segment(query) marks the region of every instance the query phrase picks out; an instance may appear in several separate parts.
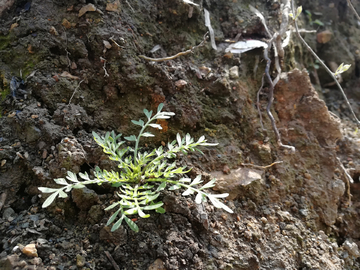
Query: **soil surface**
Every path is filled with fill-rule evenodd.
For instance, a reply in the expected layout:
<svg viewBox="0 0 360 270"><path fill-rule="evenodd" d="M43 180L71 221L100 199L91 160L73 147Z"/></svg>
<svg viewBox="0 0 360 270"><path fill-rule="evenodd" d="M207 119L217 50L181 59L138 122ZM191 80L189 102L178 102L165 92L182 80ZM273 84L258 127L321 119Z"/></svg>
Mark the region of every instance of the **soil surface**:
<svg viewBox="0 0 360 270"><path fill-rule="evenodd" d="M174 269L360 269L360 211L360 134L342 95L324 70L293 33L280 58L281 73L276 69L274 51L270 50L270 75L274 79L279 75L274 91L274 102L270 108L284 145L295 147L295 153L279 145L266 110L271 87L266 80L257 103L257 96L267 64L261 47L240 54L228 52L226 48L235 42L254 39L269 42L269 36L260 18L248 6L253 5L263 14L271 34L278 33L286 21L283 4L279 1L201 0L188 1L178 0L66 0L0 0L0 269L146 269L151 270ZM204 155L194 154L179 156L178 163L194 169L187 175L193 178L200 173L207 182L215 176L218 180L213 192L229 192L226 203L235 213L230 214L207 203L195 204L193 196L182 197L180 192L165 192L160 196L165 205L166 214L152 213L149 219L134 219L140 230L137 234L124 225L114 232L106 224L112 212L103 210L116 199L116 189L110 186L91 186L73 191L69 199L58 199L45 210L41 206L46 197L37 187L57 187L53 179L66 176L67 171L92 173L95 166L110 169L115 167L92 138L92 131L102 134L111 130L127 135L137 134L138 130L130 121L143 117L142 109L155 110L160 103L165 103L164 109L175 113L175 117L159 122L164 129L154 137L143 141L149 150L175 139L177 133L189 133L196 138L205 135L209 142L220 143L217 147L203 149ZM342 63L351 64L351 68L341 76L342 83L356 114L360 116L360 26L345 0L306 0L295 3L304 7L298 21L301 29L305 29L304 38L330 68ZM205 9L209 12L215 40L203 39L207 31ZM145 59L169 57L185 51L173 59L158 62ZM360 1L353 1L356 9L360 11ZM290 20L285 30L293 28Z"/></svg>

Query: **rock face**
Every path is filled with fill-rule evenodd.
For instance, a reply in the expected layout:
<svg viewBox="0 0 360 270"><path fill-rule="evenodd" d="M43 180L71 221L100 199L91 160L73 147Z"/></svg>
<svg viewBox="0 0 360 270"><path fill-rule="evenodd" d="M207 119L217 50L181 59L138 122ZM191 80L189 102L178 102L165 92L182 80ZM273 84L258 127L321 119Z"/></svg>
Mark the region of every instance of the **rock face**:
<svg viewBox="0 0 360 270"><path fill-rule="evenodd" d="M281 77L274 90L275 100L272 109L283 143L296 147L295 154L290 154L278 147L270 122L264 112L267 102L266 84L257 103L256 98L265 68L262 49L255 49L239 55L224 52L231 40L268 38L261 21L249 8L250 1L198 0L78 1L37 0L27 1L0 0L0 269L68 269L83 268L110 269L118 266L122 269L341 269L359 269L359 205L360 145L357 132L351 125L345 128L337 116L330 112L311 84L310 77L324 86L329 80L320 70L313 69L311 59L294 39L294 49L286 47ZM102 134L112 130L127 136L140 132L130 121L142 116L143 109L154 110L163 102L166 110L174 112L175 117L157 122L164 128L156 136L142 141L148 150L176 139L176 135L189 133L196 138L205 135L209 142L218 142L217 148L203 148L204 156L192 152L176 161L194 169L188 175L202 174L204 180L218 179L214 192L225 192L230 194L225 203L235 212L229 214L213 207L210 203L196 204L193 197L167 191L161 195L166 214L153 213L146 219L131 217L141 230L137 234L122 225L115 233L106 225L111 213L104 208L118 199L115 188L108 186L91 186L73 191L68 198L57 199L47 210L40 207L45 197L36 189L40 186L55 187L53 179L65 177L67 171L93 173L95 166L107 169L116 168L92 138L92 131ZM341 1L337 4L303 1L304 9L311 11L314 17L326 10L320 21L338 28L330 32L337 33L329 42L316 44L315 35L310 42L323 59L340 64L342 60L353 67L348 74L343 74L344 82L355 76L351 85L359 85L356 47L360 46L360 31L355 20L342 9ZM271 31L279 28L281 5L261 0L256 6L264 15ZM218 49L214 50L209 42L201 43L207 30L203 7L208 10ZM328 106L343 117L341 99L329 89L322 89L330 102ZM162 58L179 54L177 58L161 62L150 61L143 57ZM355 181L351 184L337 158L338 155ZM27 242L29 249L33 259L20 252ZM313 22L307 16L303 22L308 30L313 28ZM310 73L292 68L304 62ZM21 82L21 90L10 87L12 81ZM263 115L264 130L260 124L257 105ZM343 44L337 40L350 40ZM180 53L191 49L192 53Z"/></svg>

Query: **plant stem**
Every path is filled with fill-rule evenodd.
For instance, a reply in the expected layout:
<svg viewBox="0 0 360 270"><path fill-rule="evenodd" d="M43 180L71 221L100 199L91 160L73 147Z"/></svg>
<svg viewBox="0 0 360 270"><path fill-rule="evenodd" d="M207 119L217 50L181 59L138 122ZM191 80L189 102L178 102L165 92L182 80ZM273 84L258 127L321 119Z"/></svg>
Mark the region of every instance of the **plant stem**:
<svg viewBox="0 0 360 270"><path fill-rule="evenodd" d="M302 37L299 32L297 21L298 20L294 20L295 25L296 33L298 37L312 55L318 60L328 73L333 79L336 83L342 94L354 118L358 125L360 125L360 122L356 116L355 112L354 112L348 99L344 91L339 82L334 74L326 65L320 58L312 49L306 42ZM292 13L295 14L296 14L295 3L294 5L294 0L290 2L292 2Z"/></svg>

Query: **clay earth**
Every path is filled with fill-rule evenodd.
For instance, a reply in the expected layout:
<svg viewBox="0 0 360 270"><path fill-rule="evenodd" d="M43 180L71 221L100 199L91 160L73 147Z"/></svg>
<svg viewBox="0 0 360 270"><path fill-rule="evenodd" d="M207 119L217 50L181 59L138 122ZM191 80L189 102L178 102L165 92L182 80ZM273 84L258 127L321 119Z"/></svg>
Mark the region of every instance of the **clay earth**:
<svg viewBox="0 0 360 270"><path fill-rule="evenodd" d="M270 32L276 33L284 21L282 1L198 0L189 1L177 0L0 0L0 269L46 269L50 270L81 269L239 269L243 270L266 269L360 269L359 251L360 237L360 136L357 125L336 85L293 33L280 63L282 71L274 90L274 102L271 107L283 144L295 147L295 154L279 146L266 111L270 87L266 80L258 104L257 97L266 65L261 47L239 54L224 51L233 42L253 39L268 42L269 37L260 18L249 7L250 3L263 14ZM166 208L166 214L152 213L150 218L135 220L140 229L137 234L124 225L112 233L106 223L111 213L103 209L116 198L115 189L109 185L74 190L69 199L58 199L45 210L41 206L46 196L37 189L42 186L56 187L53 179L65 176L67 171L92 173L94 167L110 168L114 166L93 139L92 131L102 134L112 130L129 136L139 131L130 121L143 117L142 109L154 110L162 102L166 111L174 112L175 116L160 123L164 129L154 137L143 141L150 150L176 138L176 133L189 133L197 139L204 134L209 141L220 143L217 147L203 149L204 155L197 153L179 156L178 163L194 169L187 175L193 178L200 173L207 181L215 177L219 180L213 192L229 192L226 203L235 213L230 214L207 203L197 205L192 197L182 197L180 192L165 191L161 196ZM304 38L329 67L336 67L342 63L351 64L351 68L341 75L342 84L356 113L360 117L360 29L359 22L345 0L302 0L294 3L304 8L298 19L300 28L305 29ZM208 12L215 39L200 46L207 31L204 9ZM142 57L160 58L172 56L193 49L190 53L165 61L155 62ZM270 74L273 79L278 75L274 63L274 52L270 50ZM264 130L261 126L257 105L262 115ZM352 2L359 12L360 4L357 0ZM293 29L293 22L289 20L288 29Z"/></svg>

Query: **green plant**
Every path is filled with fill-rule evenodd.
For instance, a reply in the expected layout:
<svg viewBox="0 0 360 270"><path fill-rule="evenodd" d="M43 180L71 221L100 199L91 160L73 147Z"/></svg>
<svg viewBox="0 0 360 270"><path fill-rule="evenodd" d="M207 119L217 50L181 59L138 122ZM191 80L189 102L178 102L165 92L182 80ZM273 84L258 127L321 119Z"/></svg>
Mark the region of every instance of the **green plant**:
<svg viewBox="0 0 360 270"><path fill-rule="evenodd" d="M305 12L307 15L309 22L309 23L312 27L313 24L318 24L320 26L324 26L324 23L323 23L319 20L318 19L312 20L312 13L310 11L306 10L305 11Z"/></svg>
<svg viewBox="0 0 360 270"><path fill-rule="evenodd" d="M122 134L117 135L113 132L107 132L105 136L100 136L93 131L93 135L96 142L102 147L104 152L110 156L110 159L118 162L119 171L112 171L102 170L96 166L94 174L95 178L91 180L87 173L79 173L80 178L86 181L79 181L75 173L68 172L66 178L54 179L55 183L64 186L60 188L54 188L40 187L39 190L44 193L52 193L45 201L42 206L44 208L48 206L54 201L56 197L64 198L68 197L66 193L74 189L84 188L87 184L95 184L110 183L115 187L120 188L117 194L120 199L109 206L105 210L113 209L117 207L117 211L108 219L107 226L116 221L111 228L112 232L119 228L124 220L132 230L137 232L140 228L127 216L138 214L142 219L151 216L143 212L147 210L154 210L159 213L164 213L163 202L156 200L162 191L169 185L169 190L174 190L182 188L187 189L181 194L184 196L196 193L195 202L198 204L209 199L216 208L221 208L230 213L234 212L218 199L229 196L226 194L214 194L208 193L204 190L214 187L216 179L212 180L200 187L197 186L202 183L200 174L193 181L189 178L185 177L178 179L177 175L182 175L190 171L183 167L177 167L175 162L169 163L170 159L176 158L176 153L182 152L186 154L189 151L198 151L202 153L198 148L200 146L214 146L218 144L214 143L207 143L203 135L196 143L193 138L188 134L182 138L178 133L175 141L168 143L166 151L162 146L149 152L143 151L139 151L139 142L142 137L153 137L153 134L145 131L147 127L162 129L160 124L151 123L158 119L167 119L175 114L171 112L162 112L163 104L160 104L157 109L157 113L152 117L152 111L144 110L147 120L146 124L142 119L136 121L132 119L132 123L141 127L141 129L138 136L133 135L123 138L127 141L120 140ZM126 141L135 142L135 148L127 146ZM65 180L70 180L70 184Z"/></svg>

